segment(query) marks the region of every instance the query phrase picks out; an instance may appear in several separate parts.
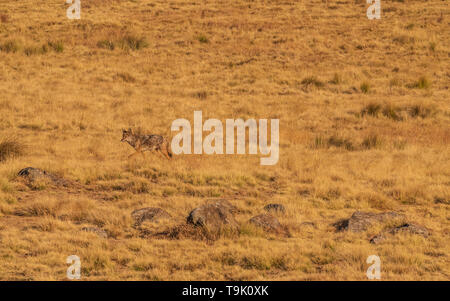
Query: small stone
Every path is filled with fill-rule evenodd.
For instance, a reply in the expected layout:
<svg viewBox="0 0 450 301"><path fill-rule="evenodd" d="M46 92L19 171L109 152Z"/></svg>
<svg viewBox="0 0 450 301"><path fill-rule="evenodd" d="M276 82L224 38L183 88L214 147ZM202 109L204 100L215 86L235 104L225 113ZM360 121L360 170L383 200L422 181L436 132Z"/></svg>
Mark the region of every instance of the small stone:
<svg viewBox="0 0 450 301"><path fill-rule="evenodd" d="M450 199L447 199L443 197L436 197L434 201L435 201L436 204L443 204L450 205Z"/></svg>

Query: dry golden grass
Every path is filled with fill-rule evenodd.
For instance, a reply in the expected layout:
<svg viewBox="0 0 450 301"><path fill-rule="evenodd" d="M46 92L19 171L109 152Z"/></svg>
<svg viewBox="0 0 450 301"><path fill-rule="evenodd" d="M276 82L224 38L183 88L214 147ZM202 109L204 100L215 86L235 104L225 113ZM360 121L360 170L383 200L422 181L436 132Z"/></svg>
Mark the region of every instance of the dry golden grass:
<svg viewBox="0 0 450 301"><path fill-rule="evenodd" d="M21 1L2 1L0 13L0 137L12 134L28 147L23 156L0 160L0 280L66 280L66 257L73 254L80 256L84 280L365 280L367 267L366 258L374 253L382 259L382 280L449 280L449 240L450 157L449 26L447 1L382 1L382 18L378 21L368 21L365 1L235 1L225 4L219 1L156 1L98 0L82 1L82 20L67 20L64 0L40 1ZM258 156L176 156L169 162L155 155L146 161L127 162L132 149L120 142L121 128L140 127L148 132L169 135L171 122L179 117L192 120L194 110L203 110L203 118L280 118L280 160L276 166L260 166ZM162 207L175 218L157 227L161 232L183 223L190 210L212 197L227 197L242 211L236 217L243 225L239 236L226 236L214 241L187 238L173 239L142 236L142 231L132 227L131 211L147 206ZM431 237L400 234L378 245L369 244L369 238L380 230L375 228L363 233L336 232L332 224L356 211L397 211L430 230ZM293 235L287 238L267 235L246 223L250 217L263 212L263 206L274 201L284 204L288 213L277 216ZM40 167L78 184L66 187L26 187L16 180L17 171L28 166ZM88 226L100 227L109 234L107 239L80 230Z"/></svg>

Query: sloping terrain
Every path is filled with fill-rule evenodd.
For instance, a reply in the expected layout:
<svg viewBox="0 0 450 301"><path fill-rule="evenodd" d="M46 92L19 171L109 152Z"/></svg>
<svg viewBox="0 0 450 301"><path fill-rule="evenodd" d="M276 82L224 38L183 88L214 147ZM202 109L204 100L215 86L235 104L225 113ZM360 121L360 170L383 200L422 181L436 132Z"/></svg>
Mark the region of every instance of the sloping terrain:
<svg viewBox="0 0 450 301"><path fill-rule="evenodd" d="M448 280L450 248L450 46L449 1L418 1L382 0L381 20L367 20L365 1L218 1L82 0L81 20L68 20L64 1L0 1L0 280L66 280L67 256L80 256L82 280L366 280L367 256L380 256L382 280ZM259 155L178 155L169 161L155 154L144 160L127 160L133 149L120 141L123 128L141 128L144 132L173 136L170 126L176 118L193 119L194 110L201 110L204 118L280 119L280 158L275 166L260 166ZM209 200L226 199L237 210L211 209L211 216L225 216L234 230L212 234L186 223L189 213ZM153 214L137 226L131 213L144 207L162 208L170 217L155 221ZM17 174L26 166L44 169L47 175L35 181ZM251 218L266 213L265 206L272 203L282 204L286 210L269 212L279 223L268 217Z"/></svg>

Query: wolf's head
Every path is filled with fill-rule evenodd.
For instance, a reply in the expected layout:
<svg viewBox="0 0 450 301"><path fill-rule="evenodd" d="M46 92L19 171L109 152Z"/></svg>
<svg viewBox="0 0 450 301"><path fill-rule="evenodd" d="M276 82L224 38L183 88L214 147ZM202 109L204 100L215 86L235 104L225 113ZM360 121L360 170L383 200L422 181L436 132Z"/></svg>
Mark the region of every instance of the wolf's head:
<svg viewBox="0 0 450 301"><path fill-rule="evenodd" d="M130 128L127 130L124 129L122 130L123 134L121 141L122 142L132 142L133 138L133 133L131 128Z"/></svg>

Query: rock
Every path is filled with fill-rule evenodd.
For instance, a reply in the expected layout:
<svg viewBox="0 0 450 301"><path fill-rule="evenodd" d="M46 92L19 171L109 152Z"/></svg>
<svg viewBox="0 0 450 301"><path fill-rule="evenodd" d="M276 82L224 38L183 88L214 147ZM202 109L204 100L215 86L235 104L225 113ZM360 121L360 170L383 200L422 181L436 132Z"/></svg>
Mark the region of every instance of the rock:
<svg viewBox="0 0 450 301"><path fill-rule="evenodd" d="M228 210L230 213L235 214L239 212L239 211L236 206L232 205L228 200L224 199L212 199L206 201L206 204L211 204L219 206L224 208Z"/></svg>
<svg viewBox="0 0 450 301"><path fill-rule="evenodd" d="M145 221L157 222L162 219L169 218L171 217L171 215L161 208L147 207L148 208L144 208L136 210L131 213L131 215L135 222L135 226L139 226L140 225Z"/></svg>
<svg viewBox="0 0 450 301"><path fill-rule="evenodd" d="M40 184L52 184L65 186L69 185L67 181L53 174L39 168L29 167L23 169L18 172L18 176L22 178L27 182L29 186L33 186L39 183Z"/></svg>
<svg viewBox="0 0 450 301"><path fill-rule="evenodd" d="M385 240L386 240L386 238L385 234L381 233L375 236L370 239L370 243L374 244L378 244Z"/></svg>
<svg viewBox="0 0 450 301"><path fill-rule="evenodd" d="M424 237L428 237L429 235L429 231L424 227L417 224L411 223L406 223L400 226L396 227L395 227L389 230L389 233L394 234L396 234L402 232L406 232L408 233L420 235Z"/></svg>
<svg viewBox="0 0 450 301"><path fill-rule="evenodd" d="M155 238L176 239L186 239L201 240L209 242L213 242L220 237L219 233L213 233L208 231L203 228L195 226L191 224L180 224L170 228L161 232L155 233L150 236Z"/></svg>
<svg viewBox="0 0 450 301"><path fill-rule="evenodd" d="M52 178L49 173L48 173L44 170L38 168L28 167L19 171L18 176L22 177L30 181L30 182L43 181L50 181L53 179Z"/></svg>
<svg viewBox="0 0 450 301"><path fill-rule="evenodd" d="M219 232L225 228L231 230L237 230L239 226L233 215L234 207L227 201L212 201L192 210L187 218L187 223L199 227L201 227L209 231Z"/></svg>
<svg viewBox="0 0 450 301"><path fill-rule="evenodd" d="M395 235L402 232L403 233L407 233L420 235L426 238L427 237L429 236L429 232L425 227L412 223L405 223L403 225L391 228L386 231L379 234L370 239L370 243L377 244L387 239L387 234L390 234Z"/></svg>
<svg viewBox="0 0 450 301"><path fill-rule="evenodd" d="M265 206L264 209L265 210L270 212L270 211L282 213L285 213L285 207L281 204L269 204Z"/></svg>
<svg viewBox="0 0 450 301"><path fill-rule="evenodd" d="M450 205L450 199L447 198L447 199L443 197L436 197L435 200L434 200L436 204L443 204Z"/></svg>
<svg viewBox="0 0 450 301"><path fill-rule="evenodd" d="M100 237L103 238L107 238L108 236L106 232L102 229L95 227L84 227L80 230L87 232L95 233L96 234Z"/></svg>
<svg viewBox="0 0 450 301"><path fill-rule="evenodd" d="M249 221L249 223L262 228L267 232L271 232L273 233L280 234L289 235L289 233L285 227L281 225L277 218L269 214L263 214L252 217Z"/></svg>
<svg viewBox="0 0 450 301"><path fill-rule="evenodd" d="M357 211L348 219L339 221L335 225L338 231L347 230L354 232L360 232L365 231L372 225L378 223L382 223L390 221L397 219L403 218L403 215L394 212L374 213Z"/></svg>

